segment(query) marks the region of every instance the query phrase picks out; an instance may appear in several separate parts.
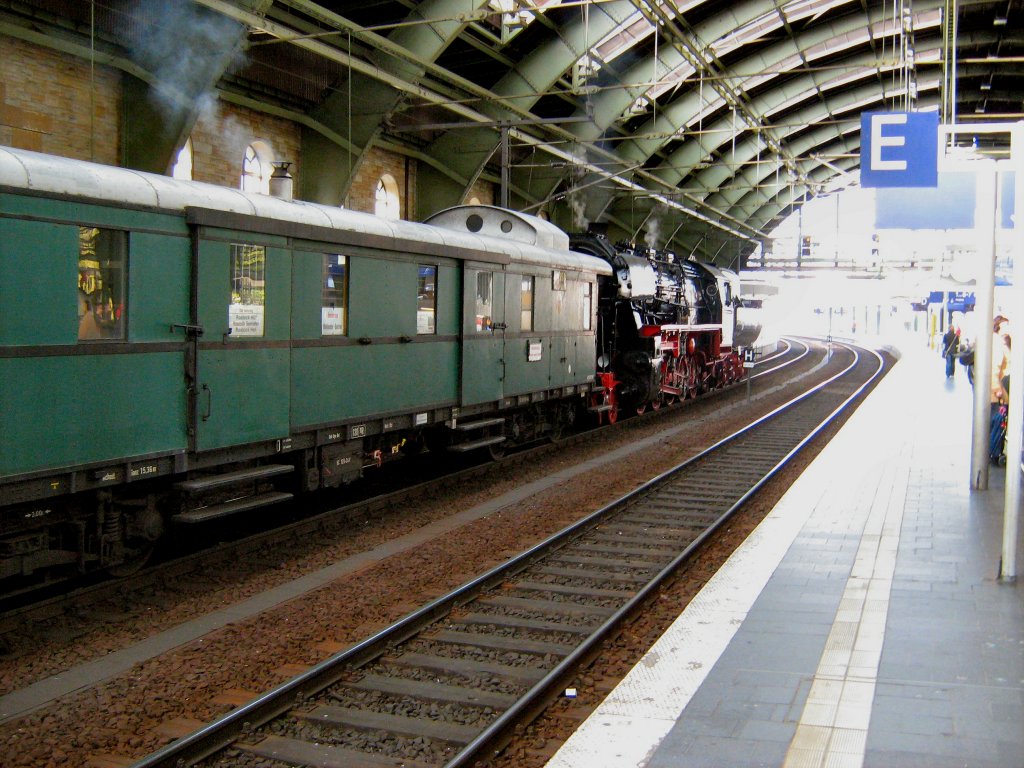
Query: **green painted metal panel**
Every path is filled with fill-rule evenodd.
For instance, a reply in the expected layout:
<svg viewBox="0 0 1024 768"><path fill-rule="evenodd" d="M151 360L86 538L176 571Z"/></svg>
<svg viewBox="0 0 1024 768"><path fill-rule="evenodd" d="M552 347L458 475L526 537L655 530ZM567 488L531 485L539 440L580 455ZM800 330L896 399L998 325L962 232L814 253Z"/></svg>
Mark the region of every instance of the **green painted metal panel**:
<svg viewBox="0 0 1024 768"><path fill-rule="evenodd" d="M0 283L0 345L73 344L77 342L78 326L77 299L79 231L77 226L0 218L0 273L6 276Z"/></svg>
<svg viewBox="0 0 1024 768"><path fill-rule="evenodd" d="M186 449L185 401L182 352L115 355L85 355L0 359L0 459L0 476L163 452L178 452Z"/></svg>
<svg viewBox="0 0 1024 768"><path fill-rule="evenodd" d="M451 335L457 333L460 314L461 290L460 270L449 264L440 264L438 259L430 258L408 261L395 261L356 255L350 258L349 287L349 336L353 338L391 336L417 337L417 322L418 268L420 264L438 267L436 291L437 301L437 314L435 320L435 335Z"/></svg>
<svg viewBox="0 0 1024 768"><path fill-rule="evenodd" d="M181 332L171 334L171 324L185 324L189 322L191 247L188 238L146 233L132 232L130 236L128 317L130 341L164 342L183 339Z"/></svg>
<svg viewBox="0 0 1024 768"><path fill-rule="evenodd" d="M458 344L452 340L428 343L396 344L295 349L292 354L292 423L295 428L326 424L394 411L412 411L418 408L455 401L458 389Z"/></svg>
<svg viewBox="0 0 1024 768"><path fill-rule="evenodd" d="M548 340L537 336L524 337L505 340L505 374L504 389L505 395L515 395L549 388L549 363L550 353ZM530 361L531 346L535 358L539 348L540 359Z"/></svg>
<svg viewBox="0 0 1024 768"><path fill-rule="evenodd" d="M292 306L294 310L292 321L292 338L297 339L317 339L321 337L322 327L320 308L322 297L323 265L324 253L294 251L292 259Z"/></svg>
<svg viewBox="0 0 1024 768"><path fill-rule="evenodd" d="M289 353L287 349L253 348L233 348L227 343L223 349L199 351L199 386L197 394L197 450L201 451L258 441L287 437L289 433Z"/></svg>
<svg viewBox="0 0 1024 768"><path fill-rule="evenodd" d="M418 279L418 263L365 258L353 258L349 278L349 289L350 303L349 309L350 337L406 336L415 337L417 333L416 318Z"/></svg>
<svg viewBox="0 0 1024 768"><path fill-rule="evenodd" d="M573 373L575 366L575 352L572 339L564 336L551 337L549 346L550 352L550 382L552 387L562 387L573 383L574 378Z"/></svg>
<svg viewBox="0 0 1024 768"><path fill-rule="evenodd" d="M464 270L463 283L466 287L463 298L463 337L461 386L460 393L463 406L499 400L503 397L506 372L505 347L505 334L501 327L506 320L505 303L505 274L498 270L473 268L467 265ZM477 331L476 290L478 275L482 272L490 272L492 276L492 294L491 321L498 329L482 332Z"/></svg>
<svg viewBox="0 0 1024 768"><path fill-rule="evenodd" d="M437 335L455 335L459 333L461 315L462 295L462 266L446 265L441 265L438 271L437 299L438 303L436 325Z"/></svg>
<svg viewBox="0 0 1024 768"><path fill-rule="evenodd" d="M183 217L178 214L146 210L133 210L113 205L105 206L65 200L56 200L44 197L13 195L15 194L0 194L0 215L16 217L57 220L77 224L132 230L147 230L184 236L188 234L188 227Z"/></svg>

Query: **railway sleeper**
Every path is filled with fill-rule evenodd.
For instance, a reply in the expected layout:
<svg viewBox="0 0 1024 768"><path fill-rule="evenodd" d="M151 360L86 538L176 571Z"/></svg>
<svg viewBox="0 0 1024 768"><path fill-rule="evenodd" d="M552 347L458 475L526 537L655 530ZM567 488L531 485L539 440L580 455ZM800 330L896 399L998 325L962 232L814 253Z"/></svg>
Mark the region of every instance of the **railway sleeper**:
<svg viewBox="0 0 1024 768"><path fill-rule="evenodd" d="M439 721L345 707L322 705L310 711L298 711L292 713L296 718L337 728L348 728L367 731L386 731L401 736L414 738L421 737L461 746L467 744L480 733L477 727Z"/></svg>
<svg viewBox="0 0 1024 768"><path fill-rule="evenodd" d="M518 684L532 684L543 678L546 673L544 669L535 667L506 665L497 661L483 661L471 659L439 656L418 652L407 652L400 655L382 657L380 660L383 665L406 667L426 670L436 673L452 673L470 677L480 675L499 677Z"/></svg>
<svg viewBox="0 0 1024 768"><path fill-rule="evenodd" d="M239 749L255 756L275 760L288 764L309 766L317 768L350 768L355 765L364 768L437 768L432 764L414 760L394 758L329 745L308 743L290 738L278 736L267 736L255 742L244 742L236 744Z"/></svg>
<svg viewBox="0 0 1024 768"><path fill-rule="evenodd" d="M461 686L402 678L395 678L369 673L356 680L339 682L341 686L365 692L377 692L393 696L411 697L425 701L483 708L504 709L512 705L518 698L514 695Z"/></svg>

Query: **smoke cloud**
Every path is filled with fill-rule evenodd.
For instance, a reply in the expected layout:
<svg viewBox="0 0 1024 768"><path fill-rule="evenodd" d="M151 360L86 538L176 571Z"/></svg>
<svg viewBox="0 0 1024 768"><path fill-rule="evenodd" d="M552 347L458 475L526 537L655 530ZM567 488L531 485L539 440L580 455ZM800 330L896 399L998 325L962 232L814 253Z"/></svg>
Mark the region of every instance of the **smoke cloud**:
<svg viewBox="0 0 1024 768"><path fill-rule="evenodd" d="M152 93L162 108L169 112L192 111L211 114L216 99L215 86L222 74L239 66L245 60L239 44L246 28L240 23L190 2L175 0L153 0L143 4L140 20L141 32L132 56L156 78Z"/></svg>

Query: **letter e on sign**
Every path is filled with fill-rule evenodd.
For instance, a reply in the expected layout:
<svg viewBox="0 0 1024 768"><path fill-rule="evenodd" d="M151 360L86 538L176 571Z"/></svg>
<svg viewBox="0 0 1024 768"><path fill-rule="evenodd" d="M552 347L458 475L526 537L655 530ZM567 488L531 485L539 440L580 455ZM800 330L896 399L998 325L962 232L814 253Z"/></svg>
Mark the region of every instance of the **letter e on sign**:
<svg viewBox="0 0 1024 768"><path fill-rule="evenodd" d="M903 159L895 159L889 160L883 159L883 147L905 147L906 139L905 135L884 135L882 128L887 125L902 126L906 125L907 119L907 114L875 114L870 121L870 167L872 171L905 171L907 167L907 161Z"/></svg>
<svg viewBox="0 0 1024 768"><path fill-rule="evenodd" d="M938 179L937 170L938 148L938 114L934 112L915 112L887 113L869 112L861 114L861 186L866 187L936 187Z"/></svg>

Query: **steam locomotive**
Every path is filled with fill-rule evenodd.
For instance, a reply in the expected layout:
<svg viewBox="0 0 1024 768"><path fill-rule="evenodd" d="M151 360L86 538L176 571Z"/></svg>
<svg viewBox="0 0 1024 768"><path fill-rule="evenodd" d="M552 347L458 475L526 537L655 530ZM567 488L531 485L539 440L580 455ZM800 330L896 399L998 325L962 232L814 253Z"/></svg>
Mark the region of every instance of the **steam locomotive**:
<svg viewBox="0 0 1024 768"><path fill-rule="evenodd" d="M461 206L416 223L0 147L0 300L0 594L95 571L127 573L141 566L170 528L201 539L205 522L266 509L299 493L341 487L373 468L423 449L492 452L557 435L587 413L607 421L735 381L743 370L733 340L737 275L666 253L614 245L596 233L570 237L540 218L486 206Z"/></svg>
<svg viewBox="0 0 1024 768"><path fill-rule="evenodd" d="M602 418L614 423L622 413L643 411L734 383L743 376L742 350L734 345L736 310L739 305L739 276L734 272L680 257L672 251L641 248L625 243L613 246L599 227L571 238L572 249L601 258L613 268L613 277L601 281L599 299L598 353L596 378L600 385L591 402Z"/></svg>

